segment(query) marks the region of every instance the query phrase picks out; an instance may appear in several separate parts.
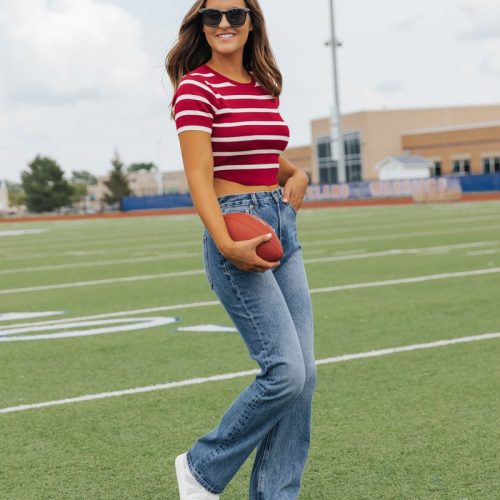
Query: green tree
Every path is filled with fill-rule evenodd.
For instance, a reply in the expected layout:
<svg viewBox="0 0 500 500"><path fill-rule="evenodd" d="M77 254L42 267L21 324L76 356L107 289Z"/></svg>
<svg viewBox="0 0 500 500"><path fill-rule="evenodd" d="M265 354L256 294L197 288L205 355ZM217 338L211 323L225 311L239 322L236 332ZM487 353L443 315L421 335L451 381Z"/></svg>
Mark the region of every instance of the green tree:
<svg viewBox="0 0 500 500"><path fill-rule="evenodd" d="M127 169L128 172L135 172L141 170L152 171L150 170L157 169L157 166L153 163L133 163L128 166Z"/></svg>
<svg viewBox="0 0 500 500"><path fill-rule="evenodd" d="M28 170L23 171L21 175L23 189L26 194L26 204L29 211L37 213L44 212L51 212L61 207L69 205L72 192L72 188L64 178L64 172L56 162L50 158L37 155L33 161L28 165Z"/></svg>
<svg viewBox="0 0 500 500"><path fill-rule="evenodd" d="M113 167L110 173L108 181L103 181L110 193L105 195L104 201L110 205L121 204L122 198L131 194L126 175L123 169L124 165L119 156L118 151L115 151L115 154L111 162Z"/></svg>

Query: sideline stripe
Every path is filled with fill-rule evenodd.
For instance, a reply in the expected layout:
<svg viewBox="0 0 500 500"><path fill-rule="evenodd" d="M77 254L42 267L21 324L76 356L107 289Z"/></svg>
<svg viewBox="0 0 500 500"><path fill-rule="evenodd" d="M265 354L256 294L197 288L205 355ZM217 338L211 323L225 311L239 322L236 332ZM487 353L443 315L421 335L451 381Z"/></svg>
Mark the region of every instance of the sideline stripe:
<svg viewBox="0 0 500 500"><path fill-rule="evenodd" d="M88 395L58 400L8 407L0 409L0 414L4 414L28 410L95 400L127 395L133 394L137 394L186 386L232 379L252 375L256 375L260 373L260 369L250 370L223 374L206 377L194 378L180 381L154 385ZM441 347L461 343L467 343L475 341L488 340L500 338L500 332L479 335L463 337L424 343L377 350L353 354L348 354L317 360L316 365L336 363L359 359L383 356L396 353Z"/></svg>

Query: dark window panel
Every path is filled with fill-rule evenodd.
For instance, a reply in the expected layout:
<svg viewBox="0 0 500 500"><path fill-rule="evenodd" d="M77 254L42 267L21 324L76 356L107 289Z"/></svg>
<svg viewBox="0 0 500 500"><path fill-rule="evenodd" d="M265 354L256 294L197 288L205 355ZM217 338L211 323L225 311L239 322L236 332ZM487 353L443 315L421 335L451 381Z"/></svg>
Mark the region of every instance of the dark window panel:
<svg viewBox="0 0 500 500"><path fill-rule="evenodd" d="M491 169L490 158L483 158L483 170L485 174L487 174L491 173Z"/></svg>
<svg viewBox="0 0 500 500"><path fill-rule="evenodd" d="M436 161L435 163L434 161L434 175L437 176L441 176L441 163L440 161Z"/></svg>

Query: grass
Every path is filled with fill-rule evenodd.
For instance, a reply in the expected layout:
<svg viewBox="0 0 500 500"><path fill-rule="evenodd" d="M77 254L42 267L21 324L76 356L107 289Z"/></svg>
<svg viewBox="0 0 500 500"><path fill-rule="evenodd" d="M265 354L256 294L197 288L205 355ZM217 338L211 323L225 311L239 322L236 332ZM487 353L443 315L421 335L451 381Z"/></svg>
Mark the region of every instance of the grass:
<svg viewBox="0 0 500 500"><path fill-rule="evenodd" d="M123 312L133 318L175 316L179 322L162 327L64 339L0 342L0 410L16 406L258 368L237 333L202 333L177 331L180 326L207 324L233 326L220 303L195 307L196 302L217 300L204 276L201 252L201 222L196 215L123 219L9 224L9 230L40 229L42 233L0 236L0 313L58 311L63 314L49 318L0 321L0 330L22 324ZM314 399L311 449L303 480L301 499L497 499L498 495L499 340L494 339L318 366L318 384ZM317 360L334 356L500 331L500 273L493 271L500 266L500 203L496 202L302 210L297 218L315 314L315 352ZM172 459L217 424L224 411L252 378L248 376L222 381L16 412L0 414L0 499L178 499ZM467 271L483 269L487 274L326 292L318 288ZM224 500L246 499L253 452L221 496ZM165 274L199 269L199 274L169 277ZM140 311L178 304L186 305L176 310ZM29 326L23 336L36 333Z"/></svg>

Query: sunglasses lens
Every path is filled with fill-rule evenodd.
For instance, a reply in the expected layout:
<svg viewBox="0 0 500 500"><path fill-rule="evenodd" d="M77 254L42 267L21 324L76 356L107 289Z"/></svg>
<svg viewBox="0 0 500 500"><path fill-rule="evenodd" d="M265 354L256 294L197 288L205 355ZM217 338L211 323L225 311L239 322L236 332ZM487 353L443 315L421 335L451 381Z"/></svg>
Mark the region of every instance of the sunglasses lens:
<svg viewBox="0 0 500 500"><path fill-rule="evenodd" d="M246 11L242 9L230 9L227 13L227 19L230 25L235 26L241 26L245 23L246 17Z"/></svg>
<svg viewBox="0 0 500 500"><path fill-rule="evenodd" d="M207 9L202 11L202 21L205 26L212 27L218 27L222 19L222 12L218 10L214 9ZM229 24L234 27L238 27L243 26L246 20L246 11L243 9L231 9L226 12L226 17Z"/></svg>
<svg viewBox="0 0 500 500"><path fill-rule="evenodd" d="M222 18L222 14L218 10L210 9L205 11L204 11L202 15L202 21L204 25L211 27L216 27L219 25Z"/></svg>

